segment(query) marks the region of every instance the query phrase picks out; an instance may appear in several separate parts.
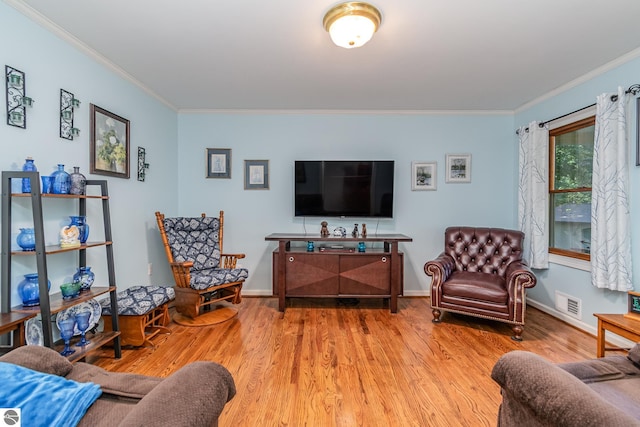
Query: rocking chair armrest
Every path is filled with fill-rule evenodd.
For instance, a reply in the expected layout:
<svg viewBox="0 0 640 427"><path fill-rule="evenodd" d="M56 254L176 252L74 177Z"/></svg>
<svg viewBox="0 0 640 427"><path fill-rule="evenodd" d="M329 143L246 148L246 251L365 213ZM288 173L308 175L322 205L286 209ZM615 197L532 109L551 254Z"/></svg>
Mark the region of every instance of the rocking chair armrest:
<svg viewBox="0 0 640 427"><path fill-rule="evenodd" d="M187 261L183 262L171 262L170 264L174 277L175 282L178 287L186 288L190 288L191 273L191 269L193 265L193 261Z"/></svg>
<svg viewBox="0 0 640 427"><path fill-rule="evenodd" d="M245 258L245 254L240 253L238 254L221 254L220 257L220 265L224 268L232 268L230 269L236 268L236 264L238 259L240 259Z"/></svg>

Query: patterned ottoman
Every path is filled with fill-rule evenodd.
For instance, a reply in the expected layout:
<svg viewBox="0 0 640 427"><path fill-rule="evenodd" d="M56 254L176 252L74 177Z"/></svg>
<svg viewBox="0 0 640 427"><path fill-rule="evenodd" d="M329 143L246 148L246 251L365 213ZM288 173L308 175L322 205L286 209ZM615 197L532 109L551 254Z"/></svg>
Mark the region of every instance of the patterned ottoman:
<svg viewBox="0 0 640 427"><path fill-rule="evenodd" d="M137 285L117 293L119 323L121 334L121 344L134 346L153 345L150 339L159 333L170 333L169 329L165 327L169 322L168 303L175 298L175 292L173 288L153 285L143 286ZM111 314L111 307L108 297L100 301L104 323L104 331L112 331Z"/></svg>

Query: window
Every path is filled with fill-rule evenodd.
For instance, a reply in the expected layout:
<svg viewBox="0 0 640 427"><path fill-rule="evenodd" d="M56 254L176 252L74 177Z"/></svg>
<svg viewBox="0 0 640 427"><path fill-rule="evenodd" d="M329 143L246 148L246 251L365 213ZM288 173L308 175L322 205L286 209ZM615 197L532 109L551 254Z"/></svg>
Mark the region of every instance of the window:
<svg viewBox="0 0 640 427"><path fill-rule="evenodd" d="M549 186L550 190L549 253L587 260L590 259L591 221L591 190L592 180L595 121L595 116L590 116L549 130L550 166Z"/></svg>

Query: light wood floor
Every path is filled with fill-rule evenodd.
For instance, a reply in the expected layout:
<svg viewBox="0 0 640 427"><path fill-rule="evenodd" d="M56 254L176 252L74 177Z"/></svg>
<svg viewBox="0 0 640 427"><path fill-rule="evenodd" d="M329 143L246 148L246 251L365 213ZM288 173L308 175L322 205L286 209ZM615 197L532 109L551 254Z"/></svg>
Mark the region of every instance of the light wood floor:
<svg viewBox="0 0 640 427"><path fill-rule="evenodd" d="M226 406L220 420L222 426L495 426L500 398L499 388L490 377L491 368L501 355L512 350L532 351L555 362L575 361L595 357L596 339L534 308L528 307L523 343L511 341L509 325L445 313L443 323L432 324L428 298L403 298L399 300L399 312L392 315L380 300L361 300L358 306L339 306L335 299L317 300L291 299L285 313L278 312L276 298L243 298L237 318L216 326L186 327L170 323L172 334L155 337L156 348L124 349L122 359L114 360L112 350L103 350L86 360L112 371L130 372L165 377L191 361L210 360L225 365L235 378L237 394Z"/></svg>

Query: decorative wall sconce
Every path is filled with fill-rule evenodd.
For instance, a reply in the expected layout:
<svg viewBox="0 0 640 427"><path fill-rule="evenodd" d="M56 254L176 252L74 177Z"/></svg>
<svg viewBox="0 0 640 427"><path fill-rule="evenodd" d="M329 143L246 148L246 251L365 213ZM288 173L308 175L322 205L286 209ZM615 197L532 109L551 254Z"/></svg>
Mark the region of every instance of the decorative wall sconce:
<svg viewBox="0 0 640 427"><path fill-rule="evenodd" d="M26 95L26 90L25 73L12 67L5 65L6 83L7 120L8 125L26 129L26 108L33 106L34 100Z"/></svg>
<svg viewBox="0 0 640 427"><path fill-rule="evenodd" d="M144 182L145 180L146 171L149 167L149 165L146 161L146 152L144 148L142 147L138 147L138 169L137 180L140 181Z"/></svg>
<svg viewBox="0 0 640 427"><path fill-rule="evenodd" d="M60 88L60 137L65 139L72 140L80 135L80 130L73 125L74 117L74 109L80 106L80 101L74 97L72 93Z"/></svg>

